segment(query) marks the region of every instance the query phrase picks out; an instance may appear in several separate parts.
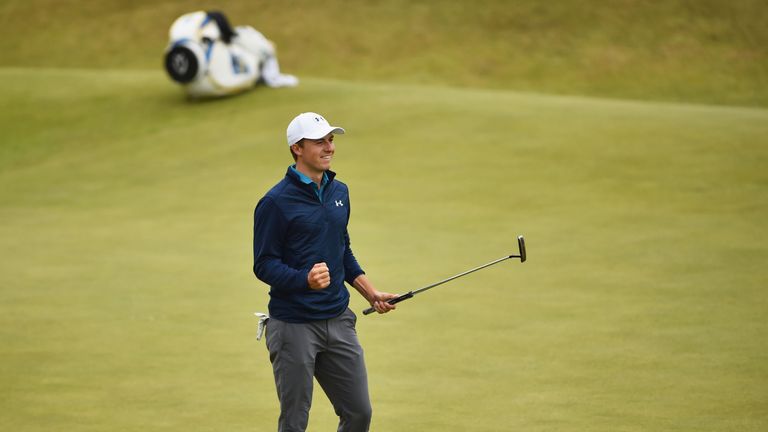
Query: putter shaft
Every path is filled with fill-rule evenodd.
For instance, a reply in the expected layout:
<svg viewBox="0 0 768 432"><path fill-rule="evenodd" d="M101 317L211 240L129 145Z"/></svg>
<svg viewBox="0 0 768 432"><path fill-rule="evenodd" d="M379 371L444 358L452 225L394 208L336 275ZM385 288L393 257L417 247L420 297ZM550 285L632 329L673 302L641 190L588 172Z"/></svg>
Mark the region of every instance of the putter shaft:
<svg viewBox="0 0 768 432"><path fill-rule="evenodd" d="M417 294L438 286L450 281L477 271L511 258L522 258L522 255L509 255L474 268L429 285L388 300L387 303L391 304L395 304L413 297ZM375 311L376 310L372 307L364 310L362 314L367 315Z"/></svg>

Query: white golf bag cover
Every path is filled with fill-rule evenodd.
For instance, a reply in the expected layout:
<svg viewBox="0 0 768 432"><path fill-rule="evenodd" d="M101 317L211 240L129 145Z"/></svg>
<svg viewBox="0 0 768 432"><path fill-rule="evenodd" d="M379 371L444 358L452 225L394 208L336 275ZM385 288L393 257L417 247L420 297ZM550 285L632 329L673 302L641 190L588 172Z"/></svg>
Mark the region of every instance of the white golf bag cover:
<svg viewBox="0 0 768 432"><path fill-rule="evenodd" d="M165 54L165 68L171 78L182 85L190 96L197 97L230 95L244 91L261 82L271 87L296 86L299 80L291 75L281 74L275 53L274 45L259 32L250 26L237 26L233 30L222 13L198 11L181 16L172 25L169 33L170 42Z"/></svg>

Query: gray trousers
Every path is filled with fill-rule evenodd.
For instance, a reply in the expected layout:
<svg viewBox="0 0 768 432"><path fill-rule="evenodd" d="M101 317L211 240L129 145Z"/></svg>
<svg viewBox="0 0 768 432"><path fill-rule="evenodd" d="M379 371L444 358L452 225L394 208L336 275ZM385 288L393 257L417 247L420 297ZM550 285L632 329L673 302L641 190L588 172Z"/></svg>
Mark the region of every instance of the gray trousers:
<svg viewBox="0 0 768 432"><path fill-rule="evenodd" d="M369 430L372 412L368 390L367 375L362 348L358 340L355 327L357 317L348 308L343 314L334 319L297 324L270 319L267 328L266 340L273 368L278 397L281 409L278 426L278 432L303 432L307 427L313 392L313 376L317 380L331 402L340 419L338 432L364 432Z"/></svg>

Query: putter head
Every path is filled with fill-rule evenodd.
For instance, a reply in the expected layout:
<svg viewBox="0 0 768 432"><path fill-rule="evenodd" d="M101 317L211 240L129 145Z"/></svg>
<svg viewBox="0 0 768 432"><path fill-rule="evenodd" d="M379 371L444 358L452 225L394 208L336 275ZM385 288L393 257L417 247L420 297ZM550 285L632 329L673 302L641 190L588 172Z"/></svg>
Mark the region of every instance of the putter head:
<svg viewBox="0 0 768 432"><path fill-rule="evenodd" d="M526 261L526 253L524 237L521 235L517 238L519 250L521 263Z"/></svg>

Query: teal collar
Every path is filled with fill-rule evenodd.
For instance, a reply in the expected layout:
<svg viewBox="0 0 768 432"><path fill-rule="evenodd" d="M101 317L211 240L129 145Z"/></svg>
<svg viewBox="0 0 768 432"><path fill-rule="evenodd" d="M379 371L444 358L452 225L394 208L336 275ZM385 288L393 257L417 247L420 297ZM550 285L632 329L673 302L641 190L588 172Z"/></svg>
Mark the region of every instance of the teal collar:
<svg viewBox="0 0 768 432"><path fill-rule="evenodd" d="M329 180L327 172L324 172L320 187L318 188L317 184L313 180L303 173L297 170L295 164L290 166L290 168L297 176L301 182L305 184L310 185L317 196L322 203L322 193Z"/></svg>

